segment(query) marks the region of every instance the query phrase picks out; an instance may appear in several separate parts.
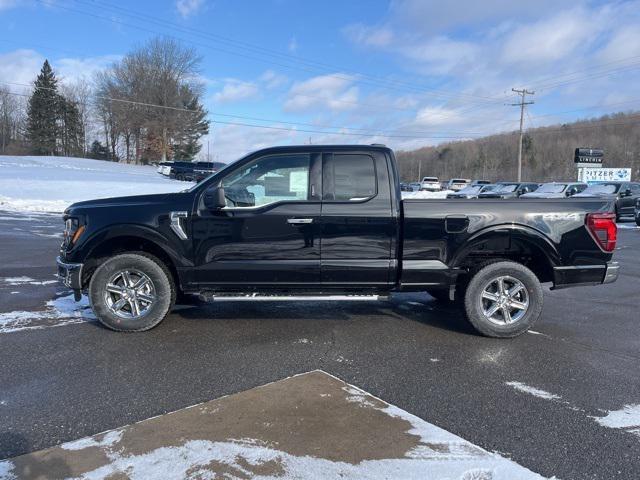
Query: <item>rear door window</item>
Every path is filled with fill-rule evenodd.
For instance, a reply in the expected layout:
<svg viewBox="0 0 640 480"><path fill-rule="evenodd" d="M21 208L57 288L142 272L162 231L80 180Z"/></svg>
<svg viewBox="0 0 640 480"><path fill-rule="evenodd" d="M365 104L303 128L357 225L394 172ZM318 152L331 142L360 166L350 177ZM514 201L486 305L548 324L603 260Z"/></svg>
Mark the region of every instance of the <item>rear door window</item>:
<svg viewBox="0 0 640 480"><path fill-rule="evenodd" d="M359 201L366 200L375 196L377 192L377 184L374 160L371 156L359 154L336 154L325 157L323 164L323 201Z"/></svg>

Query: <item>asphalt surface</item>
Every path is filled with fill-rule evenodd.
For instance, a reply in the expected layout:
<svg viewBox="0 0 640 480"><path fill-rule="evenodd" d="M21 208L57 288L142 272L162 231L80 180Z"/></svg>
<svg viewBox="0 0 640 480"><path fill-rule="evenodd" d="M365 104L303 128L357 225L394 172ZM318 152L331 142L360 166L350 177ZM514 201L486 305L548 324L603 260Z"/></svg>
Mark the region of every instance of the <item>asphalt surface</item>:
<svg viewBox="0 0 640 480"><path fill-rule="evenodd" d="M319 368L486 449L497 452L542 475L562 479L637 479L640 471L640 435L631 428L609 428L595 421L609 412L640 403L640 228L621 229L615 259L622 263L621 276L615 285L545 291L545 309L533 332L512 340L497 340L480 337L467 327L459 310L438 304L427 295L397 295L384 302L225 302L196 307L179 307L156 329L142 334L124 334L108 331L92 321L56 327L49 323L40 328L0 334L0 459L30 452L237 392L303 372ZM47 300L69 293L52 281L62 225L59 217L18 215L0 211L0 312L45 310ZM534 394L513 387L520 384L540 390ZM23 276L33 280L5 281Z"/></svg>

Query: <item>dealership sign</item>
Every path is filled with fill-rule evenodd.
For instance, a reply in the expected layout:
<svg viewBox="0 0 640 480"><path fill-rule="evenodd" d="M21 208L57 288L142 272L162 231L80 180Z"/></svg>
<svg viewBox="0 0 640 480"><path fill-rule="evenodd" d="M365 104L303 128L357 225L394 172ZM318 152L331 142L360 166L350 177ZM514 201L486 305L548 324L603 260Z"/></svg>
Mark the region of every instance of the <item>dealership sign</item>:
<svg viewBox="0 0 640 480"><path fill-rule="evenodd" d="M602 149L587 148L576 148L574 154L574 163L582 165L585 164L592 164L596 166L601 166L602 162L603 162L604 152Z"/></svg>
<svg viewBox="0 0 640 480"><path fill-rule="evenodd" d="M631 168L582 168L580 173L582 174L580 180L584 182L616 181L631 181Z"/></svg>

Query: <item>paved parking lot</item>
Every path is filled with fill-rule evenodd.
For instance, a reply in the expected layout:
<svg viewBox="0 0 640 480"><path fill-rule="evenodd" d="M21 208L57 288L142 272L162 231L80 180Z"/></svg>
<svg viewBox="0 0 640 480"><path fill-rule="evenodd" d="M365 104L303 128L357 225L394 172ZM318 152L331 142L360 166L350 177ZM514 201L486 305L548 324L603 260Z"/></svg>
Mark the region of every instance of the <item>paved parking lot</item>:
<svg viewBox="0 0 640 480"><path fill-rule="evenodd" d="M32 452L257 387L305 372L323 370L473 444L507 458L543 476L564 479L637 478L640 465L640 231L628 222L620 232L616 259L623 264L620 280L614 285L545 292L545 310L534 331L512 340L495 340L476 336L465 324L458 310L438 304L427 295L398 295L385 302L221 302L198 307L179 307L157 329L141 334L119 334L101 328L82 305L77 306L55 282L53 264L60 240L61 222L57 216L0 214L0 459Z"/></svg>

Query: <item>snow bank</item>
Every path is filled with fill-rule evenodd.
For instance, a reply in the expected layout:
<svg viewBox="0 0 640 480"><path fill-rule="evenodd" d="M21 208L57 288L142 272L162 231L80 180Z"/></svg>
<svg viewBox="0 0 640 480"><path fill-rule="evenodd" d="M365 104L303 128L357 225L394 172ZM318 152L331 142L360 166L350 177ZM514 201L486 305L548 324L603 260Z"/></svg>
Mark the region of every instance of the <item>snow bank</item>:
<svg viewBox="0 0 640 480"><path fill-rule="evenodd" d="M401 196L404 199L445 199L448 193L455 193L451 190L443 190L441 191L435 191L437 192L429 191L402 192Z"/></svg>
<svg viewBox="0 0 640 480"><path fill-rule="evenodd" d="M139 166L81 158L37 156L0 156L0 209L61 213L69 204L79 201L120 196L156 193L166 193L179 191L189 187L190 183L172 180L158 174L153 166Z"/></svg>

